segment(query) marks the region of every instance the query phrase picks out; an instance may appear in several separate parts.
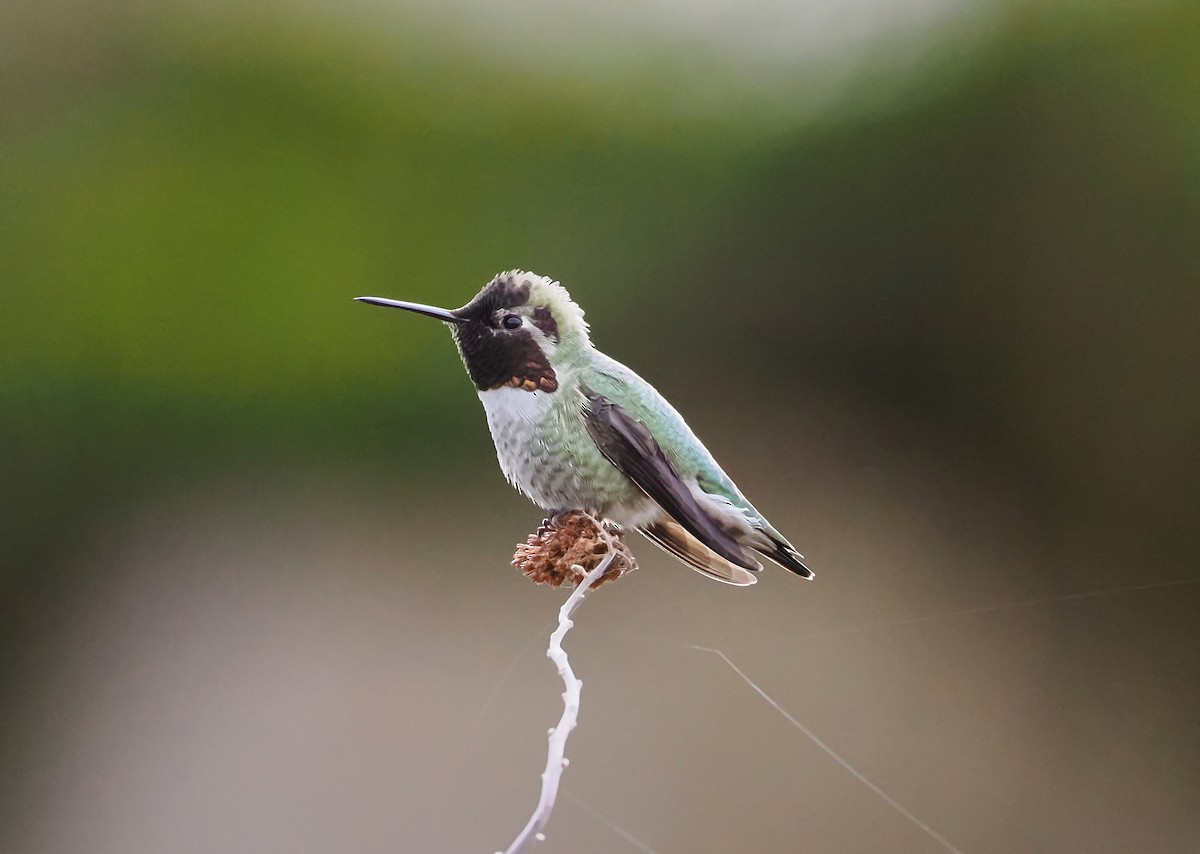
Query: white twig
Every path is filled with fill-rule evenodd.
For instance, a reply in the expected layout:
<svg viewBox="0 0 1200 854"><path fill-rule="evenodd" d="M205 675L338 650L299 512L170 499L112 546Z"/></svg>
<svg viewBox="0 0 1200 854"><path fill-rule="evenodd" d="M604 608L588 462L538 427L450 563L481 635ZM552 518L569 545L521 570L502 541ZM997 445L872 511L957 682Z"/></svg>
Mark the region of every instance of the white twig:
<svg viewBox="0 0 1200 854"><path fill-rule="evenodd" d="M520 854L528 849L534 840L543 840L542 828L547 824L555 803L563 770L566 766L565 749L567 738L576 725L579 710L582 682L575 676L566 653L561 644L567 632L573 625L571 615L582 602L595 582L603 575L617 554L610 540L608 552L600 563L583 577L559 610L558 627L551 635L547 655L554 662L566 688L563 693L564 709L557 725L549 731L547 762L542 777L541 792L537 806L522 830L503 854Z"/></svg>

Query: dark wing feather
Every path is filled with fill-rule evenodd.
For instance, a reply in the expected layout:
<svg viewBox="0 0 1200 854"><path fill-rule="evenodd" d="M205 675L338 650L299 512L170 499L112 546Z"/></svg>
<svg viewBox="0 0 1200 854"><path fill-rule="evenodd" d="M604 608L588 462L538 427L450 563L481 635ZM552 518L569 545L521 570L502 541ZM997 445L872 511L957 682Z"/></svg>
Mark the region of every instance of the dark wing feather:
<svg viewBox="0 0 1200 854"><path fill-rule="evenodd" d="M586 404L583 409L585 424L589 434L603 455L654 501L688 533L725 560L743 568L756 571L762 568L757 561L747 555L739 543L708 514L668 461L659 445L647 427L609 399L585 389Z"/></svg>
<svg viewBox="0 0 1200 854"><path fill-rule="evenodd" d="M762 554L787 569L803 578L810 580L815 576L803 561L803 556L789 543L781 538L770 537L772 548L767 549L755 548Z"/></svg>

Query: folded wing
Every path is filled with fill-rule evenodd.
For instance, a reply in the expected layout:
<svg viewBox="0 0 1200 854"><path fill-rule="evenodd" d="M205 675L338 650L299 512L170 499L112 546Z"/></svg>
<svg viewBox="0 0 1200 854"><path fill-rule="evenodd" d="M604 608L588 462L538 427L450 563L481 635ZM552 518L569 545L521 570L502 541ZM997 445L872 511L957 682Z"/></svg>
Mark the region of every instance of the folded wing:
<svg viewBox="0 0 1200 854"><path fill-rule="evenodd" d="M649 429L620 406L604 396L585 390L584 421L589 434L605 458L632 481L671 518L638 529L648 538L695 569L725 582L744 586L755 582L750 572L760 570L761 566L748 549L741 544L714 513L704 506L690 487L673 468Z"/></svg>

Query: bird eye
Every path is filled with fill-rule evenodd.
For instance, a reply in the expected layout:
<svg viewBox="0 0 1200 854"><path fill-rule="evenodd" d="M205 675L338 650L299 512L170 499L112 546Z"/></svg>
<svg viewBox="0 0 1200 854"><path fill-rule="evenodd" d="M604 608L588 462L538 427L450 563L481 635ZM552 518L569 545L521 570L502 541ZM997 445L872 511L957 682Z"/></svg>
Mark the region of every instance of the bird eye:
<svg viewBox="0 0 1200 854"><path fill-rule="evenodd" d="M513 330L519 328L522 324L522 318L518 315L506 315L501 322L505 329Z"/></svg>

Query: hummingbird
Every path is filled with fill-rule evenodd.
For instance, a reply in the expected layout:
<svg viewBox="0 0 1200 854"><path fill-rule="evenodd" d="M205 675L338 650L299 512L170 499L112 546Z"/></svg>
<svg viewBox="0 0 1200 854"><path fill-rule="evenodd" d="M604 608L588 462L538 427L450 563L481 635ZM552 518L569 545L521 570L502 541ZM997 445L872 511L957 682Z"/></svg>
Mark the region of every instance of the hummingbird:
<svg viewBox="0 0 1200 854"><path fill-rule="evenodd" d="M497 274L464 306L454 310L378 297L357 297L360 302L406 310L442 321L449 327L465 367L483 405L501 469L507 480L553 518L557 513L578 508L622 529L634 529L687 565L713 579L736 586L753 585L763 556L806 579L814 577L801 554L752 506L675 409L644 378L594 347L583 311L559 282L530 272L515 270Z"/></svg>

